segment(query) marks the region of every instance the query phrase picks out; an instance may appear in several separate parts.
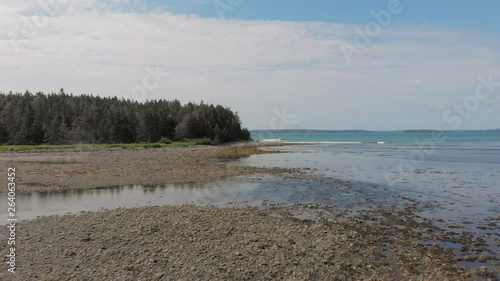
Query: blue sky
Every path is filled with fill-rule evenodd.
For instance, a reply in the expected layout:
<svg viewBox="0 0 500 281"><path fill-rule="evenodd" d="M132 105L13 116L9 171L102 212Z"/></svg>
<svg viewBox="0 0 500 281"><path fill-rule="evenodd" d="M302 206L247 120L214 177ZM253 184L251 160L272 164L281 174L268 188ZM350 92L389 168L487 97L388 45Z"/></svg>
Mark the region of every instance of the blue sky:
<svg viewBox="0 0 500 281"><path fill-rule="evenodd" d="M360 0L338 1L312 0L308 1L298 0L241 0L241 4L235 6L233 11L225 13L224 17L230 19L255 20L313 21L317 21L341 23L363 23L372 19L369 12L373 10L377 11L386 7L389 1L385 0ZM452 1L410 0L400 0L401 4L404 8L404 12L393 20L395 24L416 25L429 25L453 28L466 28L487 33L499 33L500 19L498 14L500 10L500 2L493 0L471 1L462 0ZM166 7L175 13L190 14L195 14L201 17L218 17L214 7L214 1L156 0L148 2L148 5ZM230 3L226 0L220 0L224 3Z"/></svg>
<svg viewBox="0 0 500 281"><path fill-rule="evenodd" d="M400 0L397 9L389 7L397 0L349 1L177 0L57 0L48 7L43 2L19 0L0 2L0 91L35 91L56 92L61 88L76 94L89 93L105 96L116 95L141 101L163 98L224 104L239 112L244 125L252 129L277 129L288 128L389 130L406 129L483 129L500 127L500 12L500 1L456 1ZM221 15L215 8L219 3L237 3ZM388 16L377 19L373 13Z"/></svg>

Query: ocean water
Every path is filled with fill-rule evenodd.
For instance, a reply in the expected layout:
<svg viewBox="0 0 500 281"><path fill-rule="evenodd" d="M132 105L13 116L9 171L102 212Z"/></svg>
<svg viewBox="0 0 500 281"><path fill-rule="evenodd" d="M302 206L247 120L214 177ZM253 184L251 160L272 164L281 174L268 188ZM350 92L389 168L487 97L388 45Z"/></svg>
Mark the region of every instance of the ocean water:
<svg viewBox="0 0 500 281"><path fill-rule="evenodd" d="M418 166L422 162L452 162L494 164L500 163L500 130L494 131L447 131L433 132L429 131L405 132L401 131L385 132L351 132L347 131L329 132L304 132L256 131L252 132L252 136L255 140L264 141L271 139L291 144L297 143L302 144L321 144L320 149L338 151L339 148L348 149L352 152L362 153L367 152L381 153L390 152L399 158L409 166Z"/></svg>
<svg viewBox="0 0 500 281"><path fill-rule="evenodd" d="M382 132L360 131L298 131L292 130L288 131L276 130L278 131L266 130L261 131L251 131L251 137L255 140L279 139L285 142L309 142L354 143L376 143L381 142L398 144L413 145L417 141L428 140L433 140L436 144L457 145L470 145L481 144L482 146L489 145L496 147L500 147L500 130L482 131L392 131Z"/></svg>

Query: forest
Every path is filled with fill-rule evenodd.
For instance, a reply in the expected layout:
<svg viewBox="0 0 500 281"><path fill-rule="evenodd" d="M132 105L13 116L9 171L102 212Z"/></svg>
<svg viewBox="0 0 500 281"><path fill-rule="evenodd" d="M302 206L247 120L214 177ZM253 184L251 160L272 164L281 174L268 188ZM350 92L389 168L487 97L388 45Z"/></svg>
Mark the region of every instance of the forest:
<svg viewBox="0 0 500 281"><path fill-rule="evenodd" d="M0 93L0 144L17 145L25 144L36 145L40 144L113 143L125 143L146 142L150 143L199 138L205 138L210 144L217 144L234 141L250 139L250 133L246 128L242 128L237 112L233 112L230 108L219 105L207 104L202 101L198 104L191 102L183 105L177 100L153 100L142 103L123 98L65 94L62 88L59 93L46 94L39 92L34 94L27 91L23 93Z"/></svg>

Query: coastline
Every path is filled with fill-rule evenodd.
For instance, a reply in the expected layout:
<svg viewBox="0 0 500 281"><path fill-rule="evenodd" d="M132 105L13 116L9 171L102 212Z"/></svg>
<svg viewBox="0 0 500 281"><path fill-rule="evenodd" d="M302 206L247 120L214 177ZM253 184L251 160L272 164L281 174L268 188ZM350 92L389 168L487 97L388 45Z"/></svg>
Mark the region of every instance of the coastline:
<svg viewBox="0 0 500 281"><path fill-rule="evenodd" d="M378 207L367 210L326 206L315 204L296 204L292 205L266 204L260 207L237 206L227 207L185 205L124 208L58 216L46 216L18 223L18 273L15 279L6 271L0 272L0 280L138 280L196 280L219 279L244 280L350 280L354 279L373 280L495 280L500 273L498 259L491 255L485 256L476 251L485 242L478 238L468 237L465 232L458 242L468 247L467 251L442 246L441 242L448 243L453 235L429 221L423 221L416 215L421 209L416 202L401 209ZM0 153L0 164L17 167L19 192L55 192L130 184L155 185L178 183L207 182L244 175L265 174L304 178L314 175L308 169L239 166L231 163L233 159L261 153L279 153L280 143L235 143L218 147L204 146L173 148L73 150L8 152ZM464 262L490 262L491 267L464 267ZM1 228L0 237L7 237L7 228ZM1 240L0 247L7 248L6 240ZM429 245L421 241L433 241Z"/></svg>

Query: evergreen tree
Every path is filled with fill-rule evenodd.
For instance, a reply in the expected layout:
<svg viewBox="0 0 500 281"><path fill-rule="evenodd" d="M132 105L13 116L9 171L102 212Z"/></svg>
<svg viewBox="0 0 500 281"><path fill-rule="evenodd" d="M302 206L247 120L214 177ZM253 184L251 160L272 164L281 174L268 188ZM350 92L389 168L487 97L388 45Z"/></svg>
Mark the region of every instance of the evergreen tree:
<svg viewBox="0 0 500 281"><path fill-rule="evenodd" d="M7 131L5 127L4 123L0 118L0 144L5 144L8 140L8 136Z"/></svg>
<svg viewBox="0 0 500 281"><path fill-rule="evenodd" d="M29 92L0 94L0 143L15 144L36 144L47 143L51 144L74 143L127 143L140 141L149 142L156 142L163 138L173 139L194 138L209 138L217 143L250 138L248 130L242 128L238 115L226 107L219 105L206 104L202 102L198 104L193 102L183 105L177 100L170 101L156 100L140 103L129 100L88 95L75 96L66 94L62 88L57 94L52 93L47 95L40 93L33 94Z"/></svg>

